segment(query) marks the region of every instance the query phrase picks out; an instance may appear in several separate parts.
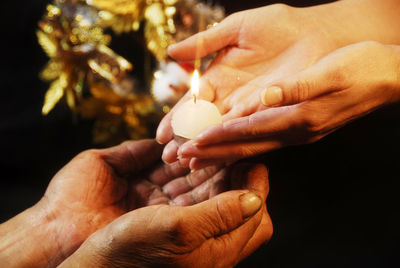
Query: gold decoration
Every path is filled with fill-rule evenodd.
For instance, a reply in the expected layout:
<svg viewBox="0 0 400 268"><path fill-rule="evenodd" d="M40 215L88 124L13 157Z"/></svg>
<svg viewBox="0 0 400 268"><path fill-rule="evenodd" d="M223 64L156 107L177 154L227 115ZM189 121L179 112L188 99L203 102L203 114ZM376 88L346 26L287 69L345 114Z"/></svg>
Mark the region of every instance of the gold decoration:
<svg viewBox="0 0 400 268"><path fill-rule="evenodd" d="M111 40L110 29L114 34L131 33L144 34L144 45L152 54L157 61L165 61L167 57L167 46L196 32L201 28L194 29L194 25L187 26L184 22L184 17L178 12L180 7L185 10L185 15L191 15L198 20L199 14L205 14L207 24L214 23L222 18L220 8L206 8L202 11L194 10L197 1L191 0L54 0L53 4L49 4L46 9L46 13L40 22L37 34L38 41L47 55L50 59L48 63L40 73L42 79L49 82L50 86L45 96L42 112L46 116L62 98L71 110L81 117L96 120L93 132L95 142L106 143L116 143L127 138L141 138L149 135L150 127L158 122L163 114L169 108L156 102L148 89L143 91L130 73L134 66L129 61L116 53L109 47ZM138 31L143 26L143 32Z"/></svg>
<svg viewBox="0 0 400 268"><path fill-rule="evenodd" d="M60 78L56 80L52 83L45 96L45 100L44 104L42 108L42 113L45 115L49 113L57 103L63 96L64 95L64 91L67 85L67 78L65 73L62 73Z"/></svg>

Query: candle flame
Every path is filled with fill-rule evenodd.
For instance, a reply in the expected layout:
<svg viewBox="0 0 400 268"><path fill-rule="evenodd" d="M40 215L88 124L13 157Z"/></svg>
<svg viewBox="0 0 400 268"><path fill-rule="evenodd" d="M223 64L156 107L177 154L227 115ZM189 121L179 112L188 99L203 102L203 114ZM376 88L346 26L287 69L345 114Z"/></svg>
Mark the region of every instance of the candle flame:
<svg viewBox="0 0 400 268"><path fill-rule="evenodd" d="M193 74L192 76L191 85L191 93L194 97L196 99L199 93L199 73L197 69L196 69Z"/></svg>

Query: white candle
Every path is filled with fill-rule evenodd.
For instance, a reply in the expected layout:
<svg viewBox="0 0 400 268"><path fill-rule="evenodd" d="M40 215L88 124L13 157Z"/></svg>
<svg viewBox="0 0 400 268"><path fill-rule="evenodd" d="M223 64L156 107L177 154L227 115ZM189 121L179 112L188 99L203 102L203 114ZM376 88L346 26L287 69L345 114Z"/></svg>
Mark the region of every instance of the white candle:
<svg viewBox="0 0 400 268"><path fill-rule="evenodd" d="M175 135L183 138L190 139L194 139L201 131L210 126L217 125L222 123L222 117L217 107L213 103L203 100L196 100L199 90L199 74L196 69L192 77L191 90L192 94L194 98L184 103L175 111L173 115L171 124Z"/></svg>

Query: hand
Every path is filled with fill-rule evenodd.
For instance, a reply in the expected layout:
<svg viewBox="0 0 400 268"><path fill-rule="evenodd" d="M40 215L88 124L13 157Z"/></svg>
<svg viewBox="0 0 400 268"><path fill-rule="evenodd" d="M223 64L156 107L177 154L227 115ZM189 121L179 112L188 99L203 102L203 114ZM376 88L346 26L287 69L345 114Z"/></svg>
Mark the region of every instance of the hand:
<svg viewBox="0 0 400 268"><path fill-rule="evenodd" d="M275 108L269 108L244 117L230 120L219 126L213 127L201 133L196 139L181 146L178 153L183 158L190 159L190 168L201 168L201 163L205 161L210 163L210 159L221 159L235 157L242 158L280 148L288 145L310 143L318 140L351 121L356 119L386 104L398 102L400 98L400 82L399 77L400 55L400 46L384 45L371 41L351 45L337 50L322 59L314 65L297 74L283 79L279 79L266 86L265 90L259 90L252 95L242 100L245 105L253 102L261 97L264 103L268 103L268 98L275 93L279 96L273 98ZM292 105L280 107L282 105Z"/></svg>
<svg viewBox="0 0 400 268"><path fill-rule="evenodd" d="M280 4L236 13L228 17L214 28L198 34L170 48L168 53L174 58L180 60L191 60L221 50L216 58L201 80L201 91L200 98L206 99L215 103L223 114L225 122L231 119L248 115L266 108L260 104L258 97L251 105L241 103L242 99L272 82L297 73L307 68L332 51L343 46L365 40L374 40L386 43L400 43L400 35L396 29L400 28L400 21L397 16L400 6L398 1L388 0L381 1L371 0L351 0L349 1L340 1L329 4L305 8L294 8ZM164 143L169 143L166 147L163 154L163 160L167 162L175 162L177 155L177 145L171 141L173 136L170 121L175 108L183 102L185 97L163 120L160 124L157 133L157 141ZM188 164L186 160L181 160L182 164Z"/></svg>
<svg viewBox="0 0 400 268"><path fill-rule="evenodd" d="M104 228L95 233L72 255L62 263L60 267L232 267L239 261L248 255L262 243L270 238L272 233L272 225L266 210L265 201L268 191L267 171L263 165L256 166L238 166L232 173L230 183L241 188L244 181L248 190L237 190L224 193L202 203L188 207L175 207L163 205L152 206L135 210L122 216Z"/></svg>
<svg viewBox="0 0 400 268"><path fill-rule="evenodd" d="M118 146L103 150L91 150L81 153L56 174L52 180L42 200L36 205L0 226L0 235L2 239L0 245L0 263L10 266L27 267L52 267L61 262L81 245L83 241L93 233L127 212L145 206L170 203L182 205L188 205L205 200L224 189L214 188L222 178L220 168L212 167L192 173L188 169L180 167L178 163L170 165L165 165L160 162L162 146L151 140L144 140L136 142L126 142ZM25 252L24 256L20 258L20 252Z"/></svg>

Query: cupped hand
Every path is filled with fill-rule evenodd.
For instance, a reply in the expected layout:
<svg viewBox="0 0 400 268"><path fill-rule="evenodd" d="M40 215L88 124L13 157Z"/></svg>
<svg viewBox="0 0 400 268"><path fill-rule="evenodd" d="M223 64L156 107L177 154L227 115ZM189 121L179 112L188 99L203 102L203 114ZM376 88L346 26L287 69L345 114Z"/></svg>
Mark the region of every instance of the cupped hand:
<svg viewBox="0 0 400 268"><path fill-rule="evenodd" d="M59 266L62 267L232 267L239 261L250 254L262 243L268 240L272 234L272 224L266 210L265 201L268 191L268 178L266 169L263 165L252 166L238 166L231 174L230 179L225 181L227 185L247 188L249 190L234 190L216 196L209 200L193 206L182 207L163 205L156 205L135 210L120 217L104 228L95 233L72 255Z"/></svg>
<svg viewBox="0 0 400 268"><path fill-rule="evenodd" d="M221 191L212 187L222 178L218 176L220 168L212 167L192 173L178 164L166 165L162 163L160 158L163 147L153 140L143 140L141 141L130 141L108 149L98 150L88 150L78 155L54 176L43 198L36 206L50 219L55 229L50 235L55 236L58 244L54 248L58 248L57 253L50 257L56 259L51 263L56 263L64 259L80 246L82 242L94 232L102 228L125 213L142 207L160 204L170 204L189 205L200 202Z"/></svg>
<svg viewBox="0 0 400 268"><path fill-rule="evenodd" d="M290 145L310 143L318 140L346 124L384 105L400 101L400 81L399 77L400 55L400 46L386 45L370 41L351 45L337 50L322 59L312 66L294 75L281 79L276 80L266 85L265 89L256 91L241 101L246 105L257 103L257 107L261 110L242 117L226 121L222 125L209 128L203 132L195 139L181 146L178 153L181 158L189 159L191 168L200 168L204 162L209 163L211 159L219 160L233 157L242 158L269 151Z"/></svg>
<svg viewBox="0 0 400 268"><path fill-rule="evenodd" d="M233 14L214 27L204 32L198 34L169 48L169 55L178 60L192 60L219 51L217 57L201 79L200 98L214 102L223 114L225 123L228 119L238 118L253 113L261 109L258 101L249 106L241 100L272 82L293 75L307 68L332 51L343 46L365 40L374 40L386 43L395 43L400 41L400 35L394 30L393 25L400 25L396 11L400 9L398 2L394 1L352 0L305 8L295 8L280 4L240 12ZM190 96L186 96L164 118L158 127L157 140L162 143L169 143L165 149L163 155L163 160L167 162L176 162L178 146L172 142L173 135L170 122L173 113L178 106ZM182 164L187 164L188 160L182 160Z"/></svg>

